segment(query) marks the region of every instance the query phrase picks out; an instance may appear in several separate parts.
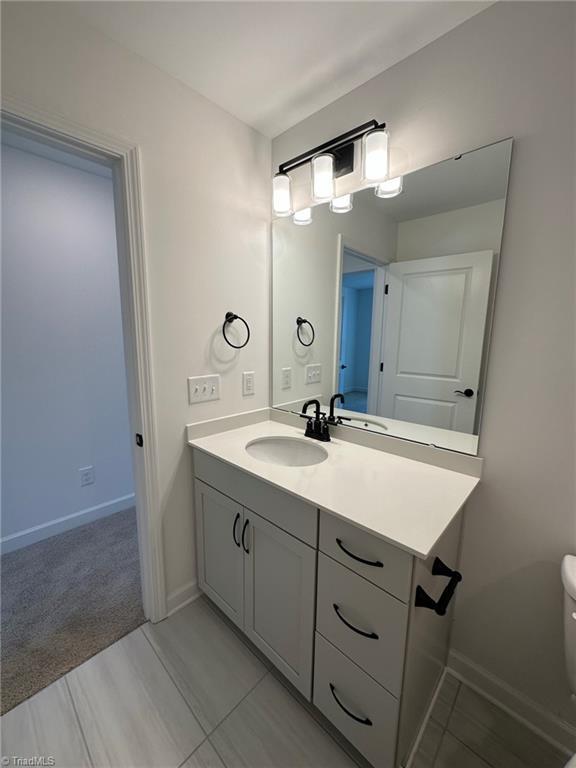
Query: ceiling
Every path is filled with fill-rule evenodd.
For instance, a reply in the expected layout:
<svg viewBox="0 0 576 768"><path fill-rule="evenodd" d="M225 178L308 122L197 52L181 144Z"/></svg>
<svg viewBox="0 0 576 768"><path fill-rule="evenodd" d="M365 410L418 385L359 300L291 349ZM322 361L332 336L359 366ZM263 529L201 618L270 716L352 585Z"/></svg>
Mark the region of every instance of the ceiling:
<svg viewBox="0 0 576 768"><path fill-rule="evenodd" d="M66 3L84 20L121 45L140 55L269 137L274 137L389 67L413 53L489 6L492 2L329 2L142 2L136 0L128 2L84 2Z"/></svg>

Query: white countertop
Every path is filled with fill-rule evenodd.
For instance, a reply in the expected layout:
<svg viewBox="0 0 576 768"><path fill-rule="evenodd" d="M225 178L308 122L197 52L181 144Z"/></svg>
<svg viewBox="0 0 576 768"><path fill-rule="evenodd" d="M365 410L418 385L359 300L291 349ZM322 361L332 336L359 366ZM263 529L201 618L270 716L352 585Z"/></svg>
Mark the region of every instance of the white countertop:
<svg viewBox="0 0 576 768"><path fill-rule="evenodd" d="M242 470L387 541L421 558L425 559L479 482L478 478L337 439L322 444L328 452L328 458L320 464L306 467L287 467L266 463L250 456L245 449L246 444L255 439L268 436L303 437L303 430L273 421L263 421L250 425L188 440L190 445Z"/></svg>

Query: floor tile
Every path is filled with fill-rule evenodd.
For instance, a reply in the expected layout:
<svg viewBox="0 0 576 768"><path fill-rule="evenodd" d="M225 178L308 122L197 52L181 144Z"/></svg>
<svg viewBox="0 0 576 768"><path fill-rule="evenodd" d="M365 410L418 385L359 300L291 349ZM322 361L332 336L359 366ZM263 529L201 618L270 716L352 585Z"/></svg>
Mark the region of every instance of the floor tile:
<svg viewBox="0 0 576 768"><path fill-rule="evenodd" d="M354 768L355 764L317 722L270 673L211 735L210 739L228 768Z"/></svg>
<svg viewBox="0 0 576 768"><path fill-rule="evenodd" d="M442 739L444 732L444 728L436 721L429 719L419 744L418 749L412 764L412 768L433 768L434 764Z"/></svg>
<svg viewBox="0 0 576 768"><path fill-rule="evenodd" d="M176 768L197 748L206 736L141 630L138 629L71 672L67 677L70 689L95 768Z"/></svg>
<svg viewBox="0 0 576 768"><path fill-rule="evenodd" d="M566 756L528 729L523 724L495 705L466 686L462 686L457 697L448 727L449 731L492 764L496 768L563 768L566 762Z"/></svg>
<svg viewBox="0 0 576 768"><path fill-rule="evenodd" d="M446 727L460 687L460 681L452 675L447 673L444 677L443 681L430 716L434 720L444 727Z"/></svg>
<svg viewBox="0 0 576 768"><path fill-rule="evenodd" d="M13 709L1 718L2 738L2 755L4 759L14 758L53 757L56 768L83 768L91 765L74 710L69 691L64 679L60 679ZM10 760L6 766L16 765L16 761Z"/></svg>
<svg viewBox="0 0 576 768"><path fill-rule="evenodd" d="M210 733L266 674L267 669L229 627L211 609L205 598L200 598L161 623L144 625L144 631L204 729Z"/></svg>
<svg viewBox="0 0 576 768"><path fill-rule="evenodd" d="M181 768L225 768L224 764L211 744L208 739L193 753L193 754L184 764Z"/></svg>
<svg viewBox="0 0 576 768"><path fill-rule="evenodd" d="M485 761L460 742L449 732L445 732L440 747L434 766L434 768L492 768Z"/></svg>

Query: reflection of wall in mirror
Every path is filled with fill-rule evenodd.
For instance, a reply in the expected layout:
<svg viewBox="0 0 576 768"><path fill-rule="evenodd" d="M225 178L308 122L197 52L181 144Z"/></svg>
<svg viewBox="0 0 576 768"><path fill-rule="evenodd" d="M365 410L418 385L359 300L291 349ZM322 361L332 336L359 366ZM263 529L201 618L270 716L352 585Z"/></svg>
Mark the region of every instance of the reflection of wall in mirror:
<svg viewBox="0 0 576 768"><path fill-rule="evenodd" d="M420 218L399 222L398 226L396 258L398 261L486 250L491 250L498 254L500 250L501 237L506 200L502 199Z"/></svg>
<svg viewBox="0 0 576 768"><path fill-rule="evenodd" d="M375 216L372 207L358 205L348 214L332 214L325 205L314 208L312 226L296 227L291 220L275 220L273 227L273 394L274 405L294 403L319 395L326 402L334 389L336 301L339 281L338 243L341 235L345 244L384 263L394 259L396 247L396 224L387 215ZM295 318L299 315L313 321L316 332L316 339L311 347L305 348L295 340ZM305 384L305 367L310 364L320 364L322 368L322 379L319 385ZM282 389L281 368L292 368L292 386L287 389Z"/></svg>

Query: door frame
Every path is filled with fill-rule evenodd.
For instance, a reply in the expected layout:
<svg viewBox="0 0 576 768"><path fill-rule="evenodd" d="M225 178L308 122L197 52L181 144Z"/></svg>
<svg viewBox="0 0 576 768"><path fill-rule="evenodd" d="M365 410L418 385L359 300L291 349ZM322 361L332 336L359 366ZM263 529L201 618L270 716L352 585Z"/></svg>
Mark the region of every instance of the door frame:
<svg viewBox="0 0 576 768"><path fill-rule="evenodd" d="M334 368L332 378L332 392L338 392L339 376L339 355L341 338L341 318L342 270L345 251L373 265L375 272L372 317L367 406L367 413L376 413L379 388L379 368L384 326L384 296L387 266L390 261L385 261L372 254L367 253L365 249L355 244L347 237L340 233L337 239L335 309L334 319L335 333L333 357L334 361Z"/></svg>
<svg viewBox="0 0 576 768"><path fill-rule="evenodd" d="M158 474L158 453L153 374L149 300L141 187L140 151L137 145L91 129L50 113L36 109L8 97L3 97L1 114L2 124L32 138L108 165L113 172L122 319L128 392L130 428L133 436L138 433L144 436L143 447L132 446L143 606L145 617L155 623L166 617L167 612Z"/></svg>

